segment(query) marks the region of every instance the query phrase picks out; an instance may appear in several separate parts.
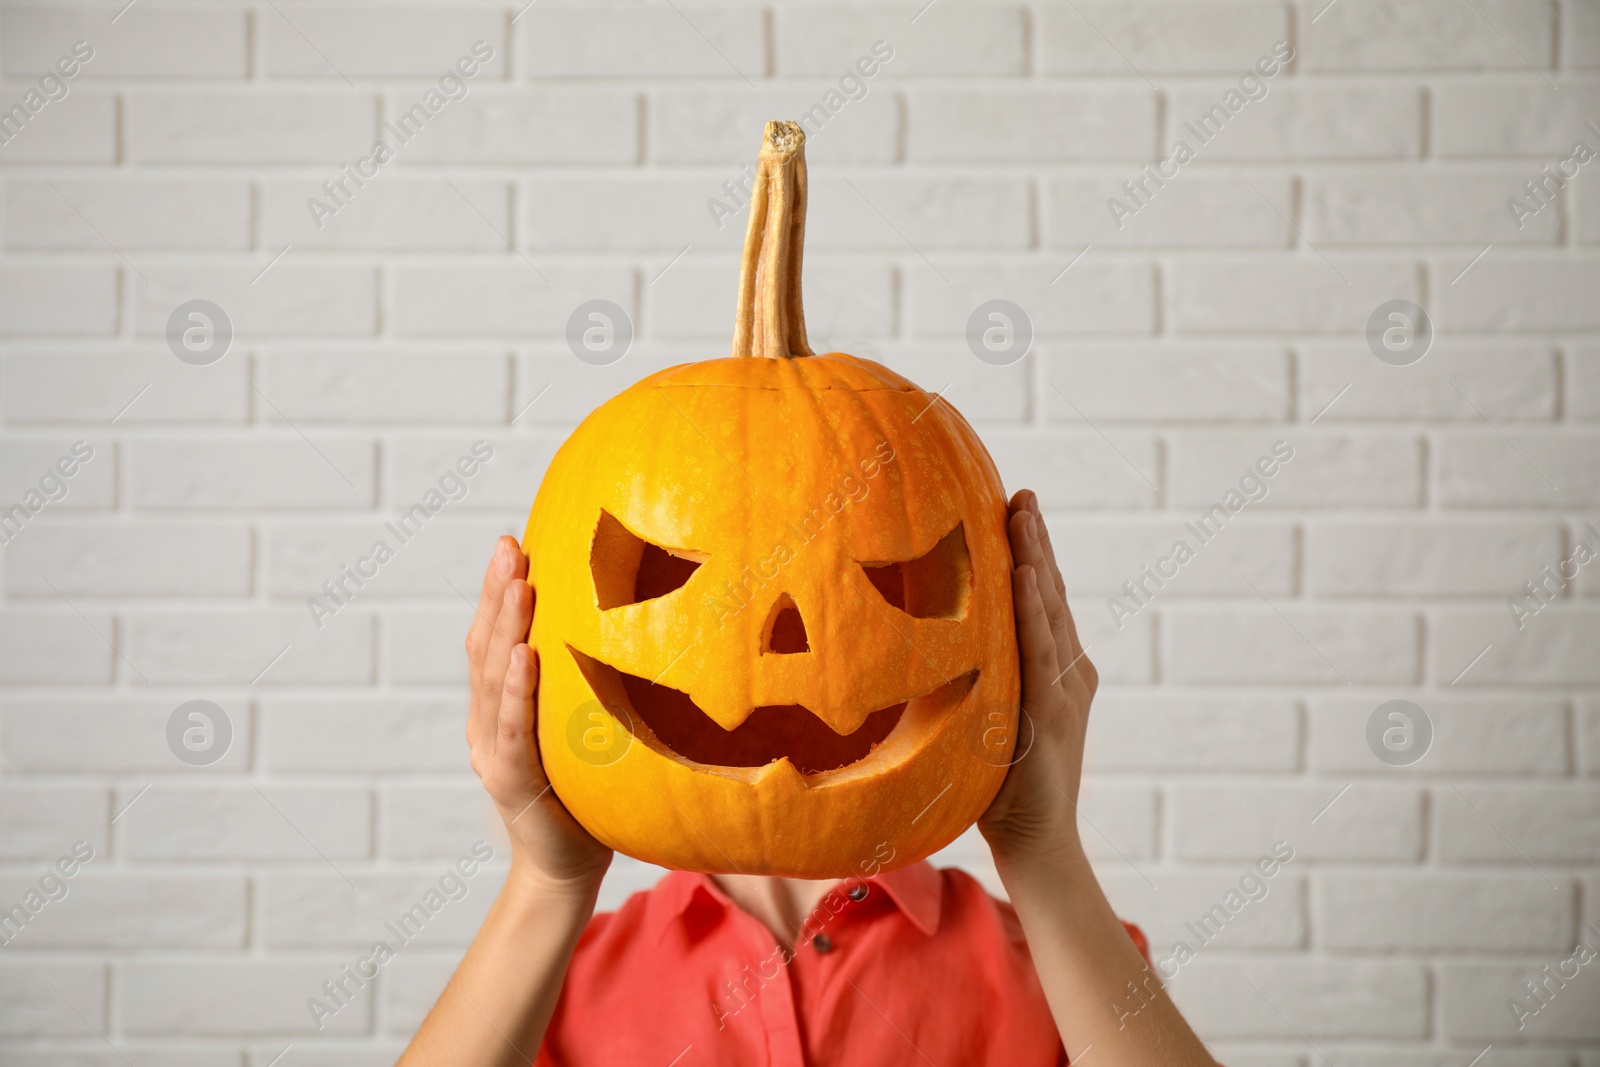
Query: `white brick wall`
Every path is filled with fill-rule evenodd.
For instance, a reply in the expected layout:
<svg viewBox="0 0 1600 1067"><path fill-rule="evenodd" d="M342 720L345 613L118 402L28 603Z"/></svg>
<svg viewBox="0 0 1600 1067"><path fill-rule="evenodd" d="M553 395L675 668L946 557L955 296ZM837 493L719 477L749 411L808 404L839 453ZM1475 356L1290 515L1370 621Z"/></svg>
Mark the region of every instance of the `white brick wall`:
<svg viewBox="0 0 1600 1067"><path fill-rule="evenodd" d="M1159 959L1280 838L1296 857L1172 982L1175 993L1224 1063L1249 1067L1600 1067L1600 963L1589 965L1520 1030L1506 1000L1600 926L1600 560L1519 625L1505 603L1584 543L1600 551L1600 163L1592 163L1519 229L1505 202L1584 143L1599 149L1600 6L1583 0L1184 0L894 3L410 0L407 4L8 0L0 5L0 108L10 108L80 39L95 55L0 151L0 509L22 502L78 440L95 453L0 550L0 908L9 907L79 840L96 855L0 953L0 1062L28 1067L266 1067L359 1067L393 1062L495 891L495 867L319 1033L304 1002L480 837L504 851L498 820L465 765L460 644L482 560L497 531L517 532L552 449L587 410L651 370L726 350L744 213L716 222L706 205L754 159L763 120L805 113L880 39L895 53L814 137L807 300L813 343L877 358L947 395L979 427L1011 486L1034 485L1049 511L1078 618L1105 681L1091 731L1084 832L1120 911L1145 925ZM480 438L496 448L469 491L319 630L302 603ZM1120 629L1105 607L1281 439L1296 450L1253 502ZM306 206L480 39L493 51L446 106L319 228ZM1119 227L1107 207L1282 39L1296 58ZM614 366L580 364L562 342L569 312L594 297L618 302L635 320L634 348ZM1033 351L1010 368L979 363L962 340L973 307L995 297L1021 304L1036 330ZM199 297L221 304L235 329L228 355L204 368L175 360L164 336L176 305ZM1367 348L1367 317L1392 298L1426 306L1436 335L1421 363L1390 367ZM1368 716L1397 697L1427 709L1435 738L1421 763L1393 768L1367 748ZM186 767L166 747L172 709L199 698L226 709L234 740L214 765ZM655 872L619 861L603 898L612 907ZM998 888L980 842L967 837L946 854Z"/></svg>

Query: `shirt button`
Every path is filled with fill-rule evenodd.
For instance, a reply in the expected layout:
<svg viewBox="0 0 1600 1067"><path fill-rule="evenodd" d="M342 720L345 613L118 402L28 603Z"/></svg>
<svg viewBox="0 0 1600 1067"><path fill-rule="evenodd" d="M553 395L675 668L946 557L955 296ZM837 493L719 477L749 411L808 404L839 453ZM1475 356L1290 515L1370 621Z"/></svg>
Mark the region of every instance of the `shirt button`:
<svg viewBox="0 0 1600 1067"><path fill-rule="evenodd" d="M812 940L812 944L818 953L825 954L831 951L834 947L831 939L825 934L816 934Z"/></svg>
<svg viewBox="0 0 1600 1067"><path fill-rule="evenodd" d="M868 890L865 884L859 884L850 888L847 892L847 896L853 901L859 902L864 899L868 894Z"/></svg>

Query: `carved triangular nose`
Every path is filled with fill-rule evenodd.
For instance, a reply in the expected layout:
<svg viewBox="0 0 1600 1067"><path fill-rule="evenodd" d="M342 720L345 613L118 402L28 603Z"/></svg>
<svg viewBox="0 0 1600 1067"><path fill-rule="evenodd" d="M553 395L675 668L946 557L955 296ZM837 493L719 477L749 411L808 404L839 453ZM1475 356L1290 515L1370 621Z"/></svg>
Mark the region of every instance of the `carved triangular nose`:
<svg viewBox="0 0 1600 1067"><path fill-rule="evenodd" d="M786 593L781 595L775 603L765 631L763 652L777 654L792 654L809 652L809 645L805 625L798 607L790 596Z"/></svg>

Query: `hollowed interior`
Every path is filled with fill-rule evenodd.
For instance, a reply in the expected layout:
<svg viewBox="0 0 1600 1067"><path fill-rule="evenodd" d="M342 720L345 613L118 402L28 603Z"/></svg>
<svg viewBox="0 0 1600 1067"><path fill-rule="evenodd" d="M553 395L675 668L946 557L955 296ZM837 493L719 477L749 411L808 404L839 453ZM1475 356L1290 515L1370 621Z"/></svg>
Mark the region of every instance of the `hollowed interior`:
<svg viewBox="0 0 1600 1067"><path fill-rule="evenodd" d="M972 587L972 567L962 524L958 524L923 556L907 561L861 564L868 579L889 604L915 617L926 618L959 619L966 615Z"/></svg>
<svg viewBox="0 0 1600 1067"><path fill-rule="evenodd" d="M607 610L664 596L682 587L703 561L704 555L681 548L664 548L639 537L608 512L602 509L591 546L590 563L599 609Z"/></svg>
<svg viewBox="0 0 1600 1067"><path fill-rule="evenodd" d="M977 671L971 671L927 694L871 712L855 732L841 736L803 705L759 706L734 730L726 730L702 711L686 693L619 670L567 646L601 704L638 735L637 723L643 723L658 742L683 760L716 767L757 768L786 757L801 774L809 775L841 768L865 758L895 730L910 703L923 700L944 709L959 701L976 681Z"/></svg>

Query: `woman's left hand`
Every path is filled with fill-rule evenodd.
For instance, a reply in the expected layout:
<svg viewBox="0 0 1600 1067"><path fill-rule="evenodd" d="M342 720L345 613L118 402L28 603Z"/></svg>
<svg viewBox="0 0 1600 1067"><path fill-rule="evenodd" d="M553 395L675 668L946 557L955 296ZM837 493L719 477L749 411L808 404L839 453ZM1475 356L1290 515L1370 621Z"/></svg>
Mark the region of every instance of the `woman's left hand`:
<svg viewBox="0 0 1600 1067"><path fill-rule="evenodd" d="M1015 565L1012 578L1022 680L1016 756L1001 790L978 824L999 862L1014 862L1064 851L1073 856L1082 852L1077 823L1077 806L1089 709L1098 684L1097 672L1085 654L1066 601L1064 585L1034 492L1022 489L1011 499L1008 530Z"/></svg>

